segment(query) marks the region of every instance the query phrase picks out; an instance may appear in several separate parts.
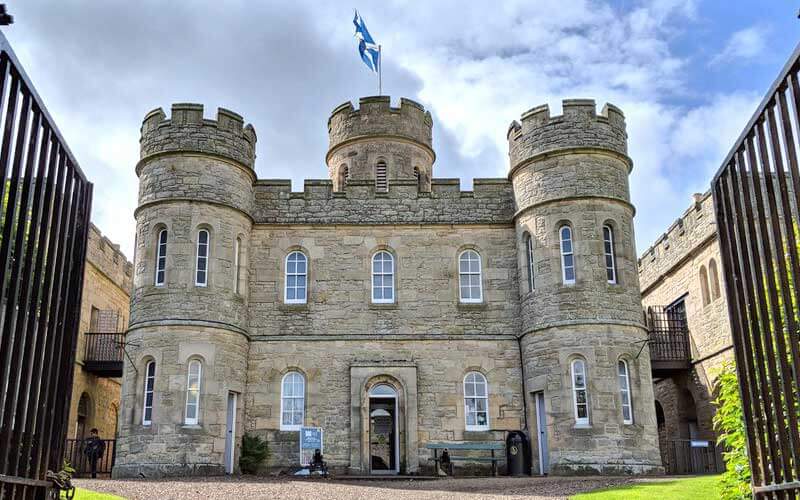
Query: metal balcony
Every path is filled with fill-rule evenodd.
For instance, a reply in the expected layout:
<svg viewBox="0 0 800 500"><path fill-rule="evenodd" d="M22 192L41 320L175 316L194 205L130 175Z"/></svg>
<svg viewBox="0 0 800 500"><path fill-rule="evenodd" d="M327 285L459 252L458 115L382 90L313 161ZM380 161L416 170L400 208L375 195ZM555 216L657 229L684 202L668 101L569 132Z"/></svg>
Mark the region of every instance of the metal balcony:
<svg viewBox="0 0 800 500"><path fill-rule="evenodd" d="M85 333L85 347L83 360L84 364L83 369L88 372L101 377L122 377L124 349L123 351L125 334L120 329L119 314L115 311L104 311L92 310L91 330Z"/></svg>
<svg viewBox="0 0 800 500"><path fill-rule="evenodd" d="M645 317L649 332L649 345L652 373L655 378L668 377L681 371L690 369L691 353L689 338L689 332L684 308L676 307L650 306L645 312Z"/></svg>

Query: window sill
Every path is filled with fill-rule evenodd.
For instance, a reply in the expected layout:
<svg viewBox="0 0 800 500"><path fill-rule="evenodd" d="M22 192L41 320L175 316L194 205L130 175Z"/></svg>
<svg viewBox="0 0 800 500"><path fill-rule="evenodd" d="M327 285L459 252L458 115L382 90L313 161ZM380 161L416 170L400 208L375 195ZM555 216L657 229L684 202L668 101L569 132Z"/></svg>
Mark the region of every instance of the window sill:
<svg viewBox="0 0 800 500"><path fill-rule="evenodd" d="M590 424L576 424L572 427L575 429L592 429L592 425Z"/></svg>
<svg viewBox="0 0 800 500"><path fill-rule="evenodd" d="M293 426L291 427L281 427L280 426L279 431L284 432L299 432L302 426Z"/></svg>
<svg viewBox="0 0 800 500"><path fill-rule="evenodd" d="M487 303L483 302L458 302L457 305L458 309L465 310L480 310L487 309L488 307Z"/></svg>
<svg viewBox="0 0 800 500"><path fill-rule="evenodd" d="M490 429L487 425L486 427L466 427L465 429L465 433L485 433L490 431Z"/></svg>
<svg viewBox="0 0 800 500"><path fill-rule="evenodd" d="M279 303L279 310L286 311L309 311L308 303Z"/></svg>
<svg viewBox="0 0 800 500"><path fill-rule="evenodd" d="M180 427L183 429L202 429L202 426L199 424L184 424Z"/></svg>
<svg viewBox="0 0 800 500"><path fill-rule="evenodd" d="M395 309L399 308L398 302L384 303L379 303L369 302L369 309L378 310Z"/></svg>

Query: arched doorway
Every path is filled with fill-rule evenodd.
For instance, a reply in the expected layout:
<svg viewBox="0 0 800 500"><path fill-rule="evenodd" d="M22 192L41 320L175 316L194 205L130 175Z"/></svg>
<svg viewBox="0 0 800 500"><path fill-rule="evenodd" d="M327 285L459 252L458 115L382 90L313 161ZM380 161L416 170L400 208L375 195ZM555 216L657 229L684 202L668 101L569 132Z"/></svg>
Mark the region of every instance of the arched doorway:
<svg viewBox="0 0 800 500"><path fill-rule="evenodd" d="M370 388L368 393L369 405L369 443L370 473L375 474L399 474L399 427L398 394L396 389L387 383L379 383Z"/></svg>
<svg viewBox="0 0 800 500"><path fill-rule="evenodd" d="M670 470L668 447L669 446L667 429L666 428L666 420L663 408L661 404L658 400L655 400L655 407L657 426L660 453L661 457L662 463L666 470Z"/></svg>
<svg viewBox="0 0 800 500"><path fill-rule="evenodd" d="M88 394L84 392L81 396L79 400L77 411L76 439L83 439L87 436L89 428L89 423L91 407L91 401Z"/></svg>

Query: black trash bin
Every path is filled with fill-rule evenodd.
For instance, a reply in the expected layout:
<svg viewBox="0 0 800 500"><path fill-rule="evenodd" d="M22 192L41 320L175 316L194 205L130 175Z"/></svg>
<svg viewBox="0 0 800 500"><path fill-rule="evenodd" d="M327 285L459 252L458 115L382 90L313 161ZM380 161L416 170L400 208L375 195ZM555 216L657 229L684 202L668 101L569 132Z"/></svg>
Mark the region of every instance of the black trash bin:
<svg viewBox="0 0 800 500"><path fill-rule="evenodd" d="M521 431L510 431L506 439L506 463L508 475L513 476L519 476L530 475L530 448L527 436Z"/></svg>

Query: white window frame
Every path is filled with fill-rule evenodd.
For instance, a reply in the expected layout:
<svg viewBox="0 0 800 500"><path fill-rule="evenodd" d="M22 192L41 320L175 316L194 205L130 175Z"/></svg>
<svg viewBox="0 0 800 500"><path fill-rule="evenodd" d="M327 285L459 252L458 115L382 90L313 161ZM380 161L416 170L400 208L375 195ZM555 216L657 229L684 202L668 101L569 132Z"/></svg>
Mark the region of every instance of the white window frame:
<svg viewBox="0 0 800 500"><path fill-rule="evenodd" d="M373 254L371 261L371 297L372 303L380 304L383 303L395 303L395 259L391 252L384 250L379 250ZM376 272L376 259L380 256L382 265L380 272ZM387 274L385 270L386 260L387 255L390 266L390 270ZM375 298L376 289L381 289L382 298ZM387 287L385 284L387 277L391 280L391 286ZM381 278L381 286L376 285L376 278ZM385 297L386 290L390 290L390 298Z"/></svg>
<svg viewBox="0 0 800 500"><path fill-rule="evenodd" d="M459 254L457 262L459 280L458 284L459 290L459 299L461 303L483 303L482 280L482 265L481 256L475 249L466 249ZM471 276L478 276L478 297L464 297L463 292L464 287L463 283L464 278L467 278L468 287L471 291L474 287L471 283ZM461 270L462 259L468 254L474 254L477 258L477 271L472 271L469 263L467 272ZM476 261L468 257L466 262L470 263Z"/></svg>
<svg viewBox="0 0 800 500"><path fill-rule="evenodd" d="M168 233L167 229L161 229L158 233L156 243L155 273L154 274L154 286L164 286L165 283L166 271L167 243ZM161 278L159 281L159 273L161 273Z"/></svg>
<svg viewBox="0 0 800 500"><path fill-rule="evenodd" d="M630 387L629 367L627 361L623 359L620 359L617 366L618 370L618 375L620 390L621 403L623 422L625 425L633 424L634 419L633 415L632 398ZM628 418L625 417L625 411L627 407Z"/></svg>
<svg viewBox="0 0 800 500"><path fill-rule="evenodd" d="M154 385L155 381L156 365L155 361L151 360L146 363L144 373L145 373L143 391L143 403L142 426L148 426L152 425L152 416L154 404ZM147 399L148 393L151 397L149 406L148 404ZM150 418L147 418L147 414L148 408L150 411ZM152 375L150 372L152 366Z"/></svg>
<svg viewBox="0 0 800 500"><path fill-rule="evenodd" d="M559 229L559 241L561 258L562 280L563 284L568 285L576 284L576 275L574 247L574 240L571 227L568 225L562 225ZM572 269L572 279L567 279L567 268ZM568 256L570 256L572 261L572 266L567 266L566 261ZM565 251L565 243L569 241L569 251ZM568 238L564 239L564 231L566 230L568 234Z"/></svg>
<svg viewBox="0 0 800 500"><path fill-rule="evenodd" d="M488 380L482 372L472 371L465 375L463 382L464 397L465 427L465 431L484 431L489 430L489 391ZM477 409L479 399L484 402L485 424L477 424L477 415L482 412ZM480 385L474 378L479 378L482 382L485 391L483 395L479 395L476 391ZM469 409L468 400L474 400L476 411L470 411ZM469 424L469 415L474 413L476 424ZM472 386L472 395L468 395L468 384ZM467 380L472 377L471 381Z"/></svg>
<svg viewBox="0 0 800 500"><path fill-rule="evenodd" d="M285 259L284 288L284 302L287 304L303 304L307 303L308 293L308 275L309 267L308 258L303 251L293 250L287 254ZM294 273L289 271L289 258L295 254L302 255L305 266L305 271L301 273L296 271L296 265ZM297 285L297 281L295 278L295 284L292 288L295 290L295 297L291 299L288 298L290 286L289 285L289 277L291 276L298 277L303 276L303 286L301 287ZM301 288L304 290L304 295L302 299L297 299L297 290ZM296 263L300 261L295 261Z"/></svg>
<svg viewBox="0 0 800 500"><path fill-rule="evenodd" d="M571 363L571 375L573 394L573 401L575 424L581 426L588 426L590 422L590 409L588 391L587 387L588 383L588 379L586 367L586 362L582 359L574 359ZM577 378L578 372L575 366L580 366L580 372L583 376L583 385L577 385ZM586 417L580 417L579 415L579 406L586 406ZM578 403L578 393L583 391L585 403Z"/></svg>
<svg viewBox="0 0 800 500"><path fill-rule="evenodd" d="M525 234L526 242L527 263L528 279L529 291L532 292L535 288L534 261L534 256L533 239L530 233L526 232Z"/></svg>
<svg viewBox="0 0 800 500"><path fill-rule="evenodd" d="M186 393L185 416L184 421L185 425L198 425L199 421L200 409L201 386L202 378L202 364L198 359L193 359L189 361L187 368L187 382ZM195 409L194 418L189 417L189 406L194 406ZM192 379L196 377L196 387L192 389ZM197 373L193 375L193 367L197 366Z"/></svg>
<svg viewBox="0 0 800 500"><path fill-rule="evenodd" d="M280 405L280 430L285 431L299 431L304 424L305 420L305 405L306 383L305 377L299 372L294 370L286 373L281 380ZM284 424L285 400L288 399L297 400L301 401L301 408L299 412L301 416L301 424ZM287 396L285 384L288 378L298 376L301 382L301 395L299 396L293 393ZM292 415L298 412L294 407L291 411Z"/></svg>
<svg viewBox="0 0 800 500"><path fill-rule="evenodd" d="M240 284L241 276L240 277L241 271L240 267L241 263L241 237L236 237L234 244L234 292L237 294L241 294L241 288Z"/></svg>
<svg viewBox="0 0 800 500"><path fill-rule="evenodd" d="M210 246L210 232L206 229L201 229L197 231L196 257L195 280L195 285L199 287L207 287L208 285ZM204 266L203 273L203 280L198 279L201 272L200 266L202 260ZM206 239L206 243L201 243L201 236L205 232ZM201 246L205 246L205 255L200 255Z"/></svg>
<svg viewBox="0 0 800 500"><path fill-rule="evenodd" d="M604 259L607 281L610 284L617 284L617 271L615 251L614 232L611 226L606 224L602 226L603 236Z"/></svg>

